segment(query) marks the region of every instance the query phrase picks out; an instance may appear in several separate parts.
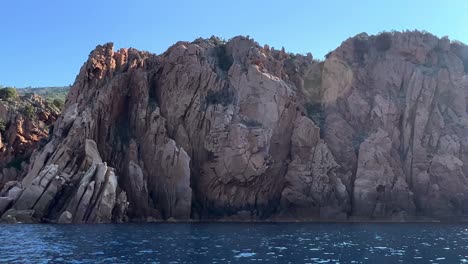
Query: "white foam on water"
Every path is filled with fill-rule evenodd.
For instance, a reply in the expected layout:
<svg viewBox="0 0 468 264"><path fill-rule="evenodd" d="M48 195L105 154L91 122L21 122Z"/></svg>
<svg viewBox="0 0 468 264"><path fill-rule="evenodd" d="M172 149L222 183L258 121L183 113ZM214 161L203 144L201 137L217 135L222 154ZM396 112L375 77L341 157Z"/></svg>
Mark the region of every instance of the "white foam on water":
<svg viewBox="0 0 468 264"><path fill-rule="evenodd" d="M311 248L308 250L313 251L320 251L324 249L320 247L316 248Z"/></svg>
<svg viewBox="0 0 468 264"><path fill-rule="evenodd" d="M150 249L146 249L148 250L141 250L138 252L143 253L153 253L154 251Z"/></svg>
<svg viewBox="0 0 468 264"><path fill-rule="evenodd" d="M250 252L244 252L246 253L241 253L235 256L235 258L245 258L252 257L256 255L256 253Z"/></svg>
<svg viewBox="0 0 468 264"><path fill-rule="evenodd" d="M328 263L332 260L330 259L325 259L327 260L323 259L318 259L320 260L316 260L315 263Z"/></svg>
<svg viewBox="0 0 468 264"><path fill-rule="evenodd" d="M281 250L279 251L285 250L288 248L286 247L273 247L276 249Z"/></svg>

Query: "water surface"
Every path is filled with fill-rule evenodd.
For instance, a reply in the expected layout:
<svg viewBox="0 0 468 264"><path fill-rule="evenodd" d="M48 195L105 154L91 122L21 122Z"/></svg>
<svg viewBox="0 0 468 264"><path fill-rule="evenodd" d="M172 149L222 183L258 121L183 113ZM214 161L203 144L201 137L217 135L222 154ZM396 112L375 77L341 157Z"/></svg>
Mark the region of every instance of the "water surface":
<svg viewBox="0 0 468 264"><path fill-rule="evenodd" d="M416 263L468 263L468 224L381 224L305 223L291 224L284 223L272 224L208 223L185 224L169 224L55 225L0 225L0 262L5 263L233 263Z"/></svg>

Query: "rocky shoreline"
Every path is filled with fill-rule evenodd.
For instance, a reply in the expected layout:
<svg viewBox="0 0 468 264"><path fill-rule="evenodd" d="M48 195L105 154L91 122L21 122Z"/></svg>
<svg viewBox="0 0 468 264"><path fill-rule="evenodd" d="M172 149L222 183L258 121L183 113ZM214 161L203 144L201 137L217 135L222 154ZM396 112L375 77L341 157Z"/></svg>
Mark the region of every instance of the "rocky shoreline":
<svg viewBox="0 0 468 264"><path fill-rule="evenodd" d="M415 219L454 221L464 221L468 215L468 46L423 32L385 32L373 37L363 33L345 41L323 61L314 60L311 54L298 55L260 45L248 37L237 37L225 42L215 37L187 42L178 42L161 55L130 49L115 50L112 43L97 47L81 69L50 135L34 148L29 162L4 184L0 194L0 213L3 222L107 223L111 222L184 221L301 221L309 219L320 221L411 221Z"/></svg>

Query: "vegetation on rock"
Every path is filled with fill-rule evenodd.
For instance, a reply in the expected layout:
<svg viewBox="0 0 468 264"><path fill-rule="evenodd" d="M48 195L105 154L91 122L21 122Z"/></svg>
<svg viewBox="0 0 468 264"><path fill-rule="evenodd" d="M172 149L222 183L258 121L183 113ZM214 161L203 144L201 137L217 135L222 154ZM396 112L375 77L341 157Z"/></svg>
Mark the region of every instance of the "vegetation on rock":
<svg viewBox="0 0 468 264"><path fill-rule="evenodd" d="M47 101L47 102L52 103L55 105L54 101L57 100L62 101L60 102L65 102L66 97L71 87L67 86L63 86L65 87L44 87L32 88L30 87L17 89L19 94L23 95L30 94L36 94L40 96Z"/></svg>
<svg viewBox="0 0 468 264"><path fill-rule="evenodd" d="M21 112L27 117L31 119L35 118L36 113L36 109L30 104L28 104L24 106Z"/></svg>
<svg viewBox="0 0 468 264"><path fill-rule="evenodd" d="M52 104L59 108L60 109L62 109L64 105L64 101L61 99L57 99L59 98L55 99L52 102Z"/></svg>
<svg viewBox="0 0 468 264"><path fill-rule="evenodd" d="M17 98L18 94L16 89L15 88L7 87L5 88L1 88L0 91L0 99L4 99L6 100L13 99Z"/></svg>
<svg viewBox="0 0 468 264"><path fill-rule="evenodd" d="M383 52L388 50L389 49L390 49L392 41L391 36L391 34L387 32L385 32L380 34L379 34L376 39L376 46L377 50Z"/></svg>

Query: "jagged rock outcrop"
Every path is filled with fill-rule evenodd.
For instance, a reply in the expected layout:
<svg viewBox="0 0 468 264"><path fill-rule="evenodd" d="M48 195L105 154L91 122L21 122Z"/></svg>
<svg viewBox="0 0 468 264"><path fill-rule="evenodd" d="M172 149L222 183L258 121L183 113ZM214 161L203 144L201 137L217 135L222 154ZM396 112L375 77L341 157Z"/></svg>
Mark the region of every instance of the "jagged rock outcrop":
<svg viewBox="0 0 468 264"><path fill-rule="evenodd" d="M4 189L0 204L5 221L14 222L17 215L29 215L33 220L59 223L209 219L244 220L336 220L359 219L408 220L424 217L440 219L463 219L468 214L465 207L467 149L467 46L421 32L404 32L369 36L362 34L347 40L323 62L314 61L311 55L294 55L265 46L261 47L249 38L237 37L226 43L216 38L176 43L160 56L127 48L114 52L112 43L97 47L90 55L70 91L63 112L55 124L54 133L49 143L34 153L25 179ZM4 199L21 190L20 196Z"/></svg>
<svg viewBox="0 0 468 264"><path fill-rule="evenodd" d="M85 140L82 147L78 148L74 154L81 159L68 163L64 166L59 162L65 151L71 151L65 146L58 146L59 157L52 156L36 176L34 168L28 173L19 186L23 188L20 193L14 201L12 208L4 213L3 218L15 219L15 215L10 213L25 212L32 212L31 217L37 221L49 219L50 221L57 220L62 223L68 222L79 223L87 222L100 223L115 221L121 221L124 215L114 214L113 209L127 203L125 193L118 190L117 177L113 169L103 162L98 152L95 141ZM15 192L16 186L6 191L8 196ZM36 162L43 162L43 159L36 159ZM48 146L55 143L51 141Z"/></svg>
<svg viewBox="0 0 468 264"><path fill-rule="evenodd" d="M31 94L32 95L16 96L9 98L0 98L0 189L2 189L4 184L10 181L20 180L24 174L24 169L31 155L36 148L48 140L49 129L53 124L59 115L60 109L45 101L37 95Z"/></svg>

